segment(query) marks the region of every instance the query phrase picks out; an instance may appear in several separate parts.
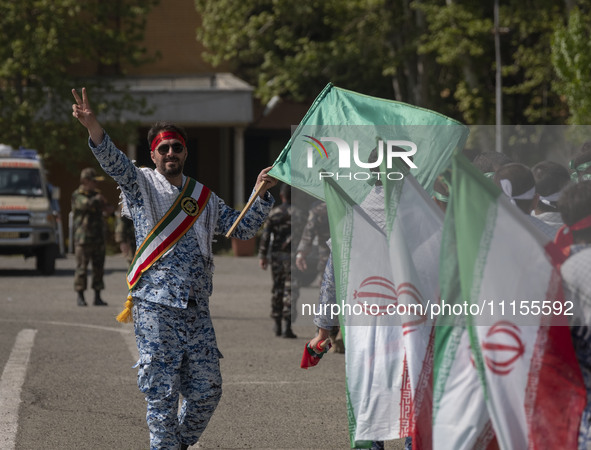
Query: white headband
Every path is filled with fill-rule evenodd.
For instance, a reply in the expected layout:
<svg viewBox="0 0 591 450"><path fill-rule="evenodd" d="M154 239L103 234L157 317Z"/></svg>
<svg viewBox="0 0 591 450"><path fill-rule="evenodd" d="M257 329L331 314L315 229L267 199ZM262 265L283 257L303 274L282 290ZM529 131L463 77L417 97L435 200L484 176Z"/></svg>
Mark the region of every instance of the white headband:
<svg viewBox="0 0 591 450"><path fill-rule="evenodd" d="M556 202L560 199L561 191L558 192L547 196L540 196L540 201L545 204L551 206L555 206L551 204Z"/></svg>
<svg viewBox="0 0 591 450"><path fill-rule="evenodd" d="M501 179L500 182L502 190L512 201L517 200L530 200L534 199L536 193L535 186L526 192L516 196L512 196L512 182L508 179Z"/></svg>

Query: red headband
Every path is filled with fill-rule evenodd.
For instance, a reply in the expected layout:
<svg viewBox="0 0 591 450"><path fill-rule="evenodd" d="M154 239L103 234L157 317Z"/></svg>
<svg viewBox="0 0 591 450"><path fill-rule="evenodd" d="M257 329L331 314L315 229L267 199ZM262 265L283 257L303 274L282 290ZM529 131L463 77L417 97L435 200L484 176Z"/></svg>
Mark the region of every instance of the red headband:
<svg viewBox="0 0 591 450"><path fill-rule="evenodd" d="M151 151L154 152L158 146L160 142L164 140L175 139L181 142L184 147L186 146L185 141L181 134L174 131L163 131L156 136L153 140L151 144Z"/></svg>
<svg viewBox="0 0 591 450"><path fill-rule="evenodd" d="M569 248L573 243L573 231L577 231L585 229L591 227L591 215L589 215L575 223L570 227L566 225L561 226L556 235L554 241L561 249L568 257L569 252Z"/></svg>

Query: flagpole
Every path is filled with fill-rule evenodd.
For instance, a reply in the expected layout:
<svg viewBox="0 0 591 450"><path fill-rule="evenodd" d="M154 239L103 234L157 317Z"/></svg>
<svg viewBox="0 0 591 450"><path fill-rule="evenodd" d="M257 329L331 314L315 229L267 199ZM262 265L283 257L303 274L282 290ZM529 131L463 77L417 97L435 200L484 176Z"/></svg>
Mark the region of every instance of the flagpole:
<svg viewBox="0 0 591 450"><path fill-rule="evenodd" d="M246 213L250 208L260 193L266 186L268 182L264 180L258 187L245 206L242 210L240 214L231 227L225 236L229 238L236 228Z"/></svg>

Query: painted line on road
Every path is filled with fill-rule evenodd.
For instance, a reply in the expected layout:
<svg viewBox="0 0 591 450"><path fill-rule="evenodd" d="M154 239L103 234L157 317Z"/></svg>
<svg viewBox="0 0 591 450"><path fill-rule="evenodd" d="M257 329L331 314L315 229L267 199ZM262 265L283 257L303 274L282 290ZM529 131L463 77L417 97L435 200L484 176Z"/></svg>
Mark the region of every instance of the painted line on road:
<svg viewBox="0 0 591 450"><path fill-rule="evenodd" d="M111 331L120 333L125 334L133 333L133 330L131 328L111 327L97 325L78 323L64 322L54 321L32 320L0 319L0 322L21 323L35 323L52 325L84 328L95 329L103 331Z"/></svg>
<svg viewBox="0 0 591 450"><path fill-rule="evenodd" d="M21 401L21 391L23 386L32 348L37 330L31 329L23 329L18 333L12 350L0 379L0 447L3 449L14 449L16 444L16 439L18 424L18 411Z"/></svg>
<svg viewBox="0 0 591 450"><path fill-rule="evenodd" d="M76 327L88 329L92 329L102 331L116 332L121 334L131 354L134 363L139 358L133 330L132 326L110 327L97 325L76 323L53 321L31 320L21 321L23 320L5 319L0 319L0 322L21 323L23 322L28 323L33 323L58 326Z"/></svg>

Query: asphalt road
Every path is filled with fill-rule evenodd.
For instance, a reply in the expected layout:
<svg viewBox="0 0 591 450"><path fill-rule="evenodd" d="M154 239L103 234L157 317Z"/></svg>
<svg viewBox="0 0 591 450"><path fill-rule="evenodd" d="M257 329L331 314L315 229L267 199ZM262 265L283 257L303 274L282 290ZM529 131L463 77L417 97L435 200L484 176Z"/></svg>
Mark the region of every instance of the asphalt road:
<svg viewBox="0 0 591 450"><path fill-rule="evenodd" d="M104 298L109 305L105 307L77 307L73 290L74 258L70 255L65 259L58 260L56 273L51 276L40 276L34 269L34 260L20 257L0 257L0 402L0 449L54 449L129 450L149 448L149 436L145 420L145 402L136 385L136 349L131 325L121 325L114 320L127 295L125 281L126 263L120 255L107 257ZM220 256L215 259L214 294L209 302L219 347L224 356L222 362L223 398L200 442L201 448L310 449L349 449L345 396L345 373L344 354L328 354L319 365L309 370L299 369L302 350L315 331L310 317L299 317L292 327L298 339L286 339L273 336L270 317L270 272L259 269L257 259ZM301 303L317 301L318 285L302 288ZM402 448L400 442L390 442L386 448ZM87 301L92 299L91 291L87 291Z"/></svg>

